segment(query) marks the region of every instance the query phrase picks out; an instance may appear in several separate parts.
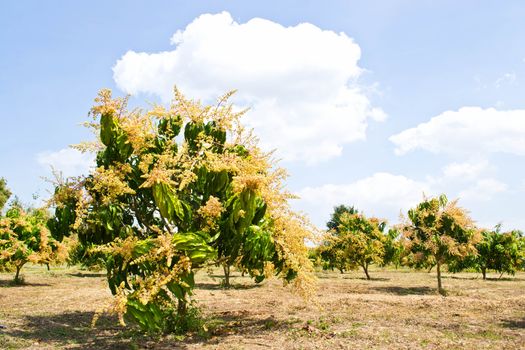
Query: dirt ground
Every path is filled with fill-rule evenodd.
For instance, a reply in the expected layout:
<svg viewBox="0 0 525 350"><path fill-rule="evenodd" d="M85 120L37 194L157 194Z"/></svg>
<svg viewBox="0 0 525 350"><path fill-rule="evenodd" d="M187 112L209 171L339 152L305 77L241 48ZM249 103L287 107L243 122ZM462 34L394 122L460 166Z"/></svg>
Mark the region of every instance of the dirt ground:
<svg viewBox="0 0 525 350"><path fill-rule="evenodd" d="M0 274L0 326L0 349L7 349L458 349L525 349L525 272L510 278L483 280L476 274L445 274L444 285L449 293L446 298L435 293L435 273L417 272L406 270L371 270L373 280L367 282L359 271L344 274L319 272L319 289L317 303L306 303L277 280L271 280L257 286L247 278L236 275L233 279L234 288L226 290L220 288L221 276L199 273L195 298L204 315L208 331L207 335L169 336L153 338L142 334L131 327L124 328L119 326L115 317L103 316L95 328L90 326L93 316L111 297L103 274L84 271L73 268L52 268L49 272L38 266L28 266L23 269L26 285L13 287L10 283L12 274Z"/></svg>

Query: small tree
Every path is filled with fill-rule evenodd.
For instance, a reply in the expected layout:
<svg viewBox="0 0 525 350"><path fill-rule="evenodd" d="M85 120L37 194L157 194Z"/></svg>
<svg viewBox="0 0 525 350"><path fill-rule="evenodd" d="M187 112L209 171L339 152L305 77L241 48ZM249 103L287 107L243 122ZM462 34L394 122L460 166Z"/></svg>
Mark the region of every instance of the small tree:
<svg viewBox="0 0 525 350"><path fill-rule="evenodd" d="M0 217L4 206L7 202L12 193L11 192L7 187L7 186L6 182L4 178L0 178Z"/></svg>
<svg viewBox="0 0 525 350"><path fill-rule="evenodd" d="M259 149L253 136L245 131L239 121L241 113L235 113L232 106L226 103L230 93L220 99L216 106L203 106L197 101L188 100L176 91L175 100L169 109L156 105L151 111L127 110L125 99L113 99L109 90L102 90L92 111L94 122L90 124L100 139L92 146L97 150L96 169L86 177L57 186L54 201L57 221L52 225L57 237L75 232L84 246L103 254L108 274L109 287L115 296L114 310L118 313L122 324L125 317L149 331L168 331L177 327L177 321L186 314L188 299L195 287L194 276L197 269L216 264L230 265L234 262L248 271L258 283L275 272L306 294L312 291L312 268L304 241L310 232L306 221L290 210L287 200L293 197L281 188L285 173L273 163L270 156Z"/></svg>
<svg viewBox="0 0 525 350"><path fill-rule="evenodd" d="M402 227L404 238L405 248L408 254L408 260L419 266L437 266L437 274L438 290L440 294L445 294L441 279L441 267L450 262L464 259L470 254L476 254L475 244L480 240L479 234L473 222L465 210L457 206L457 200L449 202L444 194L436 198L425 199L415 208L408 210L408 219Z"/></svg>
<svg viewBox="0 0 525 350"><path fill-rule="evenodd" d="M394 227L389 229L385 236L384 244L384 255L380 266L386 266L390 264L394 265L397 269L401 265L402 259L404 252L404 248L403 244L401 240L401 233L398 229Z"/></svg>
<svg viewBox="0 0 525 350"><path fill-rule="evenodd" d="M330 262L332 266L336 266L341 272L345 269L354 269L360 267L362 268L368 280L370 280L369 267L372 263L382 264L384 253L384 244L387 238L383 233L386 223L376 218L367 218L362 214L358 214L352 207L352 210L337 214L334 213L333 217L337 215L338 227L329 231L327 236L323 245L325 256Z"/></svg>
<svg viewBox="0 0 525 350"><path fill-rule="evenodd" d="M487 271L492 270L497 271L501 276L504 272L513 276L523 262L523 254L520 243L523 236L521 232L516 230L507 232L501 232L501 225L497 225L493 231L483 230L481 233L482 238L480 242L476 244L477 254L470 255L465 259L448 267L454 272L470 268L482 273L483 279L486 280Z"/></svg>
<svg viewBox="0 0 525 350"><path fill-rule="evenodd" d="M343 205L339 205L334 207L333 212L330 219L327 223L327 229L333 231L333 233L337 235L339 228L342 223L342 218L344 214L348 214L352 215L354 214L358 214L358 210L355 208L356 207Z"/></svg>
<svg viewBox="0 0 525 350"><path fill-rule="evenodd" d="M358 214L357 210L352 206L339 205L335 207L330 219L327 223L327 227L329 234L328 239L323 241L319 247L318 250L322 263L323 269L329 269L333 270L335 267L342 274L349 269L348 264L344 255L342 246L336 246L337 244L333 238L339 235L339 228L342 222L341 221L343 214Z"/></svg>
<svg viewBox="0 0 525 350"><path fill-rule="evenodd" d="M60 244L52 239L46 226L47 214L45 210L41 209L35 209L25 210L20 206L15 204L7 211L6 216L0 219L0 263L5 268L9 270L15 270L14 282L21 283L20 271L25 264L29 262L38 263L49 263L53 259L54 253L60 249ZM55 251L52 247L56 247Z"/></svg>

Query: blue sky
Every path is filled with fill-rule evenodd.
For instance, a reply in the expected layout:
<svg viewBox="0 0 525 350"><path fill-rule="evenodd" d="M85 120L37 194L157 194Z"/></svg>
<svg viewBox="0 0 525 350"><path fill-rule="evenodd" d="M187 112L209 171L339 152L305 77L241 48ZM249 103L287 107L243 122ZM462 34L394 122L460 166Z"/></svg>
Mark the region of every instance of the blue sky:
<svg viewBox="0 0 525 350"><path fill-rule="evenodd" d="M525 4L520 1L266 1L262 2L232 1L88 1L14 1L0 3L0 126L0 176L5 177L11 190L27 203L33 202L33 193L46 198L49 186L40 177L50 176L49 163L72 175L86 170L90 158L67 150L68 146L91 137L79 124L85 120L95 94L102 86L114 89L117 94L133 93L132 102L167 100L170 86L175 84L192 97L211 99L216 92L238 87L237 103L253 107L246 120L257 131L266 148L278 147L282 165L290 170L289 188L303 197L293 205L307 213L321 227L335 204L355 204L367 214L380 216L396 223L399 212L416 203L424 192L430 195L443 192L469 209L480 226L491 226L502 221L505 228L525 229L521 198L525 195L524 157L525 153Z"/></svg>

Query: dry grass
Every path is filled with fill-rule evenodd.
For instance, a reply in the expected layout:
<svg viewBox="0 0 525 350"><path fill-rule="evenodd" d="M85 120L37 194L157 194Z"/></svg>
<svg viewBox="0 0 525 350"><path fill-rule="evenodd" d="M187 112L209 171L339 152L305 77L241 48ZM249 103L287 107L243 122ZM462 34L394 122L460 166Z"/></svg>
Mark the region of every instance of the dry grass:
<svg viewBox="0 0 525 350"><path fill-rule="evenodd" d="M145 336L130 328L122 329L113 317L103 317L95 329L89 328L92 316L110 297L103 275L72 269L53 269L50 273L37 266L25 268L26 286L9 286L10 274L0 274L0 324L7 327L0 330L0 349L139 349L143 348L160 349L268 349L272 348L291 349L508 349L525 348L525 274L521 273L512 278L483 281L475 274L446 275L443 282L450 294L445 298L435 293L435 274L402 270L372 270L373 281L365 281L358 272L341 275L337 273L319 273L318 305L306 304L274 279L256 287L249 279L238 276L232 279L236 288L225 290L219 288L220 276L198 275L196 298L207 320L209 332L207 337L192 335L182 338L171 336L156 338Z"/></svg>

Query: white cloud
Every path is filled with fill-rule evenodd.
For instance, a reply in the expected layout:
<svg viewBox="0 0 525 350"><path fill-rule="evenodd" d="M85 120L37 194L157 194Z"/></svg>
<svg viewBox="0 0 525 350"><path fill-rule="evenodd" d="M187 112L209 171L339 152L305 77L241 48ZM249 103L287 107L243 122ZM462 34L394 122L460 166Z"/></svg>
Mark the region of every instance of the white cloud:
<svg viewBox="0 0 525 350"><path fill-rule="evenodd" d="M37 162L48 170L52 168L57 171L60 171L64 177L77 176L85 174L95 165L94 160L94 155L89 153L82 153L75 149L70 148L66 148L55 152L47 151L37 154Z"/></svg>
<svg viewBox="0 0 525 350"><path fill-rule="evenodd" d="M486 178L478 180L470 187L464 190L459 193L459 197L467 201L487 201L493 198L497 194L503 192L507 190L508 186L504 183L495 179Z"/></svg>
<svg viewBox="0 0 525 350"><path fill-rule="evenodd" d="M396 145L395 154L402 155L414 150L421 149L437 154L442 153L457 155L480 155L501 152L518 155L525 155L525 110L514 110L500 111L493 108L484 109L477 107L464 107L456 111L447 111L413 128L405 130L388 138Z"/></svg>
<svg viewBox="0 0 525 350"><path fill-rule="evenodd" d="M301 197L296 206L300 209L310 213L314 223L323 228L334 206L342 204L355 206L366 214L387 219L392 223L398 222L400 212L405 214L408 209L420 202L423 194L430 195L435 194L427 183L419 182L401 175L395 175L388 173L376 173L371 176L348 184L328 184L317 187L307 187L296 193Z"/></svg>
<svg viewBox="0 0 525 350"><path fill-rule="evenodd" d="M361 53L360 47L346 34L321 29L309 23L288 27L260 18L254 18L245 23L236 23L228 12L223 12L215 15L206 14L197 18L184 29L176 32L170 41L177 47L171 51L151 53L129 51L114 65L114 80L119 88L130 94L144 93L158 95L165 101L170 101L174 84L191 97L211 100L233 88L238 89L236 103L253 108L246 118L247 123L256 129L263 146L268 149L278 148L278 155L287 160L299 160L311 163L339 156L345 144L364 139L369 118L379 121L385 120L386 115L382 110L373 107L363 88L356 83L363 71L358 65Z"/></svg>
<svg viewBox="0 0 525 350"><path fill-rule="evenodd" d="M454 197L458 197L463 201L469 202L486 201L490 200L498 194L507 190L508 185L492 177L497 169L493 166L485 159L472 160L460 163L454 162L449 164L444 167L441 175L436 177L428 176L426 182L433 188L439 190L439 192L446 193L450 195L454 194Z"/></svg>
<svg viewBox="0 0 525 350"><path fill-rule="evenodd" d="M443 168L443 174L444 178L452 179L469 180L476 179L484 172L491 168L487 160L480 160L478 161L473 161L458 163L459 162L454 162L447 165Z"/></svg>
<svg viewBox="0 0 525 350"><path fill-rule="evenodd" d="M429 177L424 181L418 181L402 175L396 175L384 172L375 174L348 184L327 184L315 187L306 187L297 192L300 198L295 204L295 208L310 214L311 219L319 228L324 228L327 221L335 206L342 204L355 206L367 215L383 218L394 224L399 222L399 214L406 215L407 211L421 201L424 195L433 196L444 193L451 199L459 198L461 203L472 205L482 201L488 201L498 194L506 191L509 187L504 183L495 179L486 177L484 173L489 167L487 163L480 162L479 164L471 163L452 163L444 168L443 174L436 178Z"/></svg>

